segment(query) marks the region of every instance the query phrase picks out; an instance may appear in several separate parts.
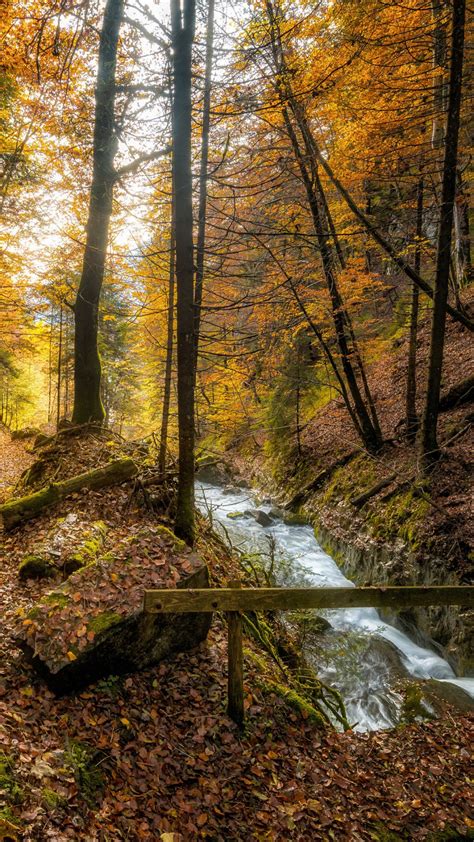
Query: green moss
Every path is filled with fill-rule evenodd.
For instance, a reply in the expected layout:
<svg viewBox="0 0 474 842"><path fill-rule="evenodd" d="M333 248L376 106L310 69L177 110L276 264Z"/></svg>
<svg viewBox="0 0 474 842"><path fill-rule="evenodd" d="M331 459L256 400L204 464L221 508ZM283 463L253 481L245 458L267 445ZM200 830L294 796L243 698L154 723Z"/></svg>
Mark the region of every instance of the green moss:
<svg viewBox="0 0 474 842"><path fill-rule="evenodd" d="M173 545L174 550L178 553L181 553L185 551L187 547L186 543L175 535L169 528L161 524L156 527L156 533L166 540L170 541Z"/></svg>
<svg viewBox="0 0 474 842"><path fill-rule="evenodd" d="M43 788L41 794L43 804L50 810L53 811L66 804L68 799L66 799L54 790L47 788Z"/></svg>
<svg viewBox="0 0 474 842"><path fill-rule="evenodd" d="M429 719L431 717L423 701L423 695L421 687L416 683L411 683L405 689L405 694L400 717L403 722L413 722L419 719Z"/></svg>
<svg viewBox="0 0 474 842"><path fill-rule="evenodd" d="M4 795L6 801L10 804L18 804L22 803L24 796L23 792L16 780L14 774L14 764L12 758L4 753L0 751L0 790Z"/></svg>
<svg viewBox="0 0 474 842"><path fill-rule="evenodd" d="M72 740L68 745L65 754L65 760L72 770L79 790L86 804L91 808L96 807L99 803L105 787L105 778L98 764L101 758L97 752L89 746Z"/></svg>
<svg viewBox="0 0 474 842"><path fill-rule="evenodd" d="M18 575L21 580L50 578L54 576L57 571L57 569L53 563L48 559L38 554L31 553L24 556L18 568Z"/></svg>
<svg viewBox="0 0 474 842"><path fill-rule="evenodd" d="M319 727L327 728L327 722L319 712L314 707L295 691L277 683L271 682L263 682L262 687L282 698L290 707L296 711L313 724Z"/></svg>
<svg viewBox="0 0 474 842"><path fill-rule="evenodd" d="M62 608L66 606L70 601L70 596L60 591L54 591L44 597L41 601L42 603L46 603L57 608Z"/></svg>
<svg viewBox="0 0 474 842"><path fill-rule="evenodd" d="M15 841L21 837L16 837L16 831L20 831L22 827L22 823L20 819L16 817L8 806L0 807L0 838L6 842L17 842Z"/></svg>
<svg viewBox="0 0 474 842"><path fill-rule="evenodd" d="M91 619L87 625L87 630L92 631L96 634L102 633L123 620L123 618L120 614L112 612L104 612Z"/></svg>
<svg viewBox="0 0 474 842"><path fill-rule="evenodd" d="M422 529L426 516L430 508L429 502L418 495L416 488L412 488L407 491L396 495L388 501L384 507L378 507L375 513L369 516L369 526L374 537L386 540L398 537L405 541L414 553L418 550L423 540Z"/></svg>
<svg viewBox="0 0 474 842"><path fill-rule="evenodd" d="M293 513L285 513L283 517L284 523L288 525L308 525L308 519L305 515L300 512L295 512Z"/></svg>
<svg viewBox="0 0 474 842"><path fill-rule="evenodd" d="M232 519L232 520L240 518L244 516L244 513L240 511L234 511L236 512L231 512L227 513L227 518Z"/></svg>
<svg viewBox="0 0 474 842"><path fill-rule="evenodd" d="M339 500L349 501L351 497L374 484L377 480L377 466L375 462L365 454L360 454L353 459L347 464L335 470L332 475L330 482L326 484L322 496L322 504L326 505Z"/></svg>
<svg viewBox="0 0 474 842"><path fill-rule="evenodd" d="M381 823L376 823L368 828L368 832L371 838L376 842L401 842L401 840L407 840L407 835L401 835L397 832L388 829Z"/></svg>

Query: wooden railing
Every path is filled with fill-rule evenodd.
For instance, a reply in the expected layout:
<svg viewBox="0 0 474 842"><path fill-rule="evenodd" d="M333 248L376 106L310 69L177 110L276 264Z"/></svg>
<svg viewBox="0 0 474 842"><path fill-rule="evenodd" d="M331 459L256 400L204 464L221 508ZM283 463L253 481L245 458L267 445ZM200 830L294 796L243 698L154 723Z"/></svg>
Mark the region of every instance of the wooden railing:
<svg viewBox="0 0 474 842"><path fill-rule="evenodd" d="M409 608L436 605L457 605L474 608L474 586L413 586L397 587L387 586L365 587L299 588L241 588L240 582L231 582L227 588L213 589L163 589L145 591L144 611L148 613L211 613L215 611L226 612L228 627L228 703L227 710L230 717L241 727L244 721L243 661L242 638L242 612L305 609L332 609L368 607L402 610Z"/></svg>

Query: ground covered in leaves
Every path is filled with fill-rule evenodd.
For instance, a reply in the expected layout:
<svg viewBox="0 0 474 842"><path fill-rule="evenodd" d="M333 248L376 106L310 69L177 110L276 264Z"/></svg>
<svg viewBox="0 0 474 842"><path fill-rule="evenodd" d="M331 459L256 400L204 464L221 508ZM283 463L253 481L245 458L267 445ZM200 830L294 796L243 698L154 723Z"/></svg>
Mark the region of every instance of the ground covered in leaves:
<svg viewBox="0 0 474 842"><path fill-rule="evenodd" d="M76 695L56 699L25 662L15 643L19 622L36 601L62 581L20 582L16 570L21 557L49 533L57 518L75 511L83 522L103 521L107 528L104 551L121 557L133 534L133 553L137 564L156 553L163 557L163 544L151 546L150 531L156 527L156 516L145 508L130 484L97 492L80 492L14 532L1 536L0 595L4 620L0 630L0 781L4 804L0 817L0 840L76 840L110 842L125 840L162 840L168 842L202 839L219 840L434 840L468 838L472 828L469 749L474 735L474 718L447 714L443 719L372 734L323 732L271 691L272 665L250 640L245 643L246 730L241 735L226 714L226 643L223 619L216 615L208 640L197 649L137 675L104 679ZM233 563L204 534L197 549L210 565L214 581L221 582L234 574ZM73 574L70 591L79 613L74 631L78 644L83 637L82 595L76 601ZM53 628L50 635L60 641L68 630ZM17 469L24 466L18 455Z"/></svg>

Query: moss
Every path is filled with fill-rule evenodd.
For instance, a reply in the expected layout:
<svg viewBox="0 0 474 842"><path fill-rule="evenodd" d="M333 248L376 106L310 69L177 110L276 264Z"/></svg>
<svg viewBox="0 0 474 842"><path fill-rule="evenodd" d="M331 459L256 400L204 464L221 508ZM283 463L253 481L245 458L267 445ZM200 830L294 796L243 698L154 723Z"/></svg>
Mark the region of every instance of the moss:
<svg viewBox="0 0 474 842"><path fill-rule="evenodd" d="M244 513L240 511L234 511L236 512L231 512L227 513L227 518L234 520L235 519L242 518L244 515Z"/></svg>
<svg viewBox="0 0 474 842"><path fill-rule="evenodd" d="M22 825L21 820L14 815L9 807L5 805L5 807L0 808L0 837L3 842L17 842L21 837L16 835L21 831Z"/></svg>
<svg viewBox="0 0 474 842"><path fill-rule="evenodd" d="M368 828L368 832L371 838L376 842L399 842L402 840L407 840L407 835L401 835L397 832L388 829L381 823L376 823Z"/></svg>
<svg viewBox="0 0 474 842"><path fill-rule="evenodd" d="M319 727L327 728L327 722L319 712L308 702L301 696L293 690L274 682L264 682L262 687L282 698L290 707L302 715L302 717Z"/></svg>
<svg viewBox="0 0 474 842"><path fill-rule="evenodd" d="M41 792L42 802L49 810L53 811L66 804L68 799L66 799L54 790L47 788L43 788Z"/></svg>
<svg viewBox="0 0 474 842"><path fill-rule="evenodd" d="M260 673L264 673L267 668L265 661L262 657L258 655L249 648L245 646L243 650L245 658L252 662L253 665L258 669Z"/></svg>
<svg viewBox="0 0 474 842"><path fill-rule="evenodd" d="M322 504L326 505L339 500L349 501L351 497L369 487L377 481L377 464L365 454L360 454L345 465L335 470L332 475L330 482L326 484L322 496Z"/></svg>
<svg viewBox="0 0 474 842"><path fill-rule="evenodd" d="M87 745L72 740L68 745L65 754L65 760L72 770L79 790L86 804L91 808L95 808L99 803L105 787L105 778L97 763L101 760L99 753Z"/></svg>
<svg viewBox="0 0 474 842"><path fill-rule="evenodd" d="M288 525L308 525L308 519L305 515L300 512L296 512L294 513L285 513L283 517L284 523Z"/></svg>
<svg viewBox="0 0 474 842"><path fill-rule="evenodd" d="M4 753L0 751L0 790L9 804L18 804L22 803L24 796L23 792L16 780L14 774L14 764L12 758Z"/></svg>
<svg viewBox="0 0 474 842"><path fill-rule="evenodd" d="M48 604L56 608L62 608L66 606L70 601L70 596L60 591L54 591L45 596L40 602Z"/></svg>
<svg viewBox="0 0 474 842"><path fill-rule="evenodd" d="M57 571L57 569L51 561L43 556L34 553L25 555L18 568L18 575L21 580L50 578L54 576Z"/></svg>
<svg viewBox="0 0 474 842"><path fill-rule="evenodd" d="M161 524L156 527L156 533L166 540L172 542L174 550L178 553L181 553L185 551L187 547L186 543L175 535L169 528Z"/></svg>
<svg viewBox="0 0 474 842"><path fill-rule="evenodd" d="M396 495L384 506L378 508L375 514L369 515L369 525L372 533L376 538L387 539L398 537L405 541L414 553L418 550L423 539L422 532L422 527L430 506L428 501L419 496L416 488L412 488L407 491Z"/></svg>
<svg viewBox="0 0 474 842"><path fill-rule="evenodd" d="M405 694L400 717L403 722L413 722L419 719L429 719L431 717L424 703L422 690L418 683L411 683L405 689Z"/></svg>
<svg viewBox="0 0 474 842"><path fill-rule="evenodd" d="M123 618L120 614L112 612L104 612L91 619L87 625L87 630L95 633L96 635L102 633L123 620Z"/></svg>

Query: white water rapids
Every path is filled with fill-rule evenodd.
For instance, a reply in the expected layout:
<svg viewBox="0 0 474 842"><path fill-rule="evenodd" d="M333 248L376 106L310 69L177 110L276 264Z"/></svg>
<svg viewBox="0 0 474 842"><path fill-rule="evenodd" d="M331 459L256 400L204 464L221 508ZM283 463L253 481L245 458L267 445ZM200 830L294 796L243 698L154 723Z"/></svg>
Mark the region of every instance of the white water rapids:
<svg viewBox="0 0 474 842"><path fill-rule="evenodd" d="M312 658L310 649L305 655L313 662L321 679L340 690L345 703L349 721L357 724L355 729L363 731L391 727L398 722L403 699L394 686L402 673L421 679L433 678L457 685L474 698L474 678L457 678L450 665L434 651L414 642L402 631L382 620L374 608L333 610L321 612L332 626L333 646ZM229 514L257 508L255 499L248 490L224 489L204 482L196 485L196 502L199 509L210 516L215 526L226 533L233 546L245 552L256 552L268 557L271 542L276 563L274 572L279 585L318 587L345 587L353 585L343 574L335 562L318 544L310 525L288 525L278 518L266 527L260 526L252 516L229 518ZM269 513L271 506L259 505L259 510Z"/></svg>

